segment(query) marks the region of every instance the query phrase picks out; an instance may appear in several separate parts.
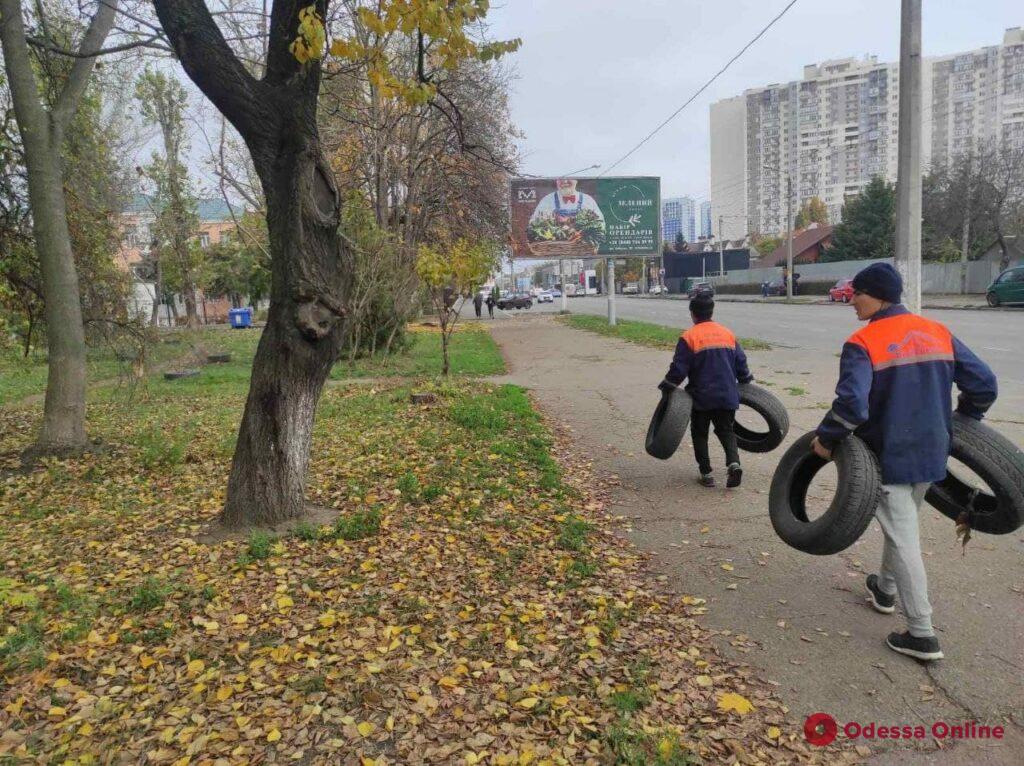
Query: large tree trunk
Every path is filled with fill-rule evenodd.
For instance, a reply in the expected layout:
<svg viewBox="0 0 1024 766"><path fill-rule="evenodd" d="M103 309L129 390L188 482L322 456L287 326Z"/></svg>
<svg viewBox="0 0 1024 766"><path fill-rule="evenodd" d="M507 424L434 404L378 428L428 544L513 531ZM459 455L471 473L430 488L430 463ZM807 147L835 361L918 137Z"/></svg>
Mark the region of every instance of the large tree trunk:
<svg viewBox="0 0 1024 766"><path fill-rule="evenodd" d="M315 410L322 388L339 353L344 334L341 285L350 265L344 258L338 233L339 199L329 167L321 154L315 116L308 116L310 105L289 97L280 112L294 117L281 124L276 156L269 158L253 153L266 195L272 278L269 317L254 358L251 382L229 478L226 503L220 520L226 525L271 525L302 514Z"/></svg>
<svg viewBox="0 0 1024 766"><path fill-rule="evenodd" d="M67 222L58 150L28 162L30 199L33 212L33 226L41 268L48 344L48 374L43 419L35 451L45 453L80 449L87 444L85 426L86 368L86 351L79 288Z"/></svg>

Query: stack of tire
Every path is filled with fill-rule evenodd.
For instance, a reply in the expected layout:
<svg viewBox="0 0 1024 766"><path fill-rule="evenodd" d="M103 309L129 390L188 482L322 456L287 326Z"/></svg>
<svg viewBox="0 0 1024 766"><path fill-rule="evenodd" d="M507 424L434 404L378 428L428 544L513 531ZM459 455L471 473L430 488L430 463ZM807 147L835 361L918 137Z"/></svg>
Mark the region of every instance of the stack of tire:
<svg viewBox="0 0 1024 766"><path fill-rule="evenodd" d="M864 442L855 436L848 437L832 452L839 478L837 491L827 511L815 520L809 520L806 507L806 494L813 478L826 462L812 452L814 432L801 436L785 453L776 469L770 489L769 508L772 524L779 537L790 546L808 554L825 555L841 552L859 539L870 523L881 497L882 481L877 459ZM1024 526L1024 452L985 423L954 413L951 455L980 477L988 489L980 489L966 482L948 469L946 477L929 488L925 499L944 515L956 521L965 521L973 531L992 534L1009 534Z"/></svg>
<svg viewBox="0 0 1024 766"><path fill-rule="evenodd" d="M753 384L739 385L740 404L753 410L764 419L768 430L755 431L737 423L734 428L739 448L749 452L763 453L772 451L780 445L789 431L789 417L783 403L769 391ZM652 456L666 461L675 453L685 433L690 419L692 403L689 393L678 387L663 394L650 423L645 442L645 450Z"/></svg>

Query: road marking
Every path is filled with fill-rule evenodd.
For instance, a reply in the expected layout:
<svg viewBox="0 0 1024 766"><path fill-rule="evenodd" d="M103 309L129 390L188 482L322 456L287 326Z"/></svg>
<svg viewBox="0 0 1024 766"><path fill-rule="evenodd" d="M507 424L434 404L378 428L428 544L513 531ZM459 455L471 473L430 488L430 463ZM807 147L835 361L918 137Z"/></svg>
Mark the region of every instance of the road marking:
<svg viewBox="0 0 1024 766"><path fill-rule="evenodd" d="M1009 349L998 347L993 347L983 346L982 348L986 350L988 350L1008 352L1011 350Z"/></svg>

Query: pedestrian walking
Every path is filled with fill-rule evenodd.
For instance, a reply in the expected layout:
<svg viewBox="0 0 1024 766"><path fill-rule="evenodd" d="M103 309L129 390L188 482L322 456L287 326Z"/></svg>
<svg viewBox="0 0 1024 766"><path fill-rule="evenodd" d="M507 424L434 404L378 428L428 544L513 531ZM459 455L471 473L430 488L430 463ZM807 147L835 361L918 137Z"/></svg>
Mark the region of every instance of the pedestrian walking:
<svg viewBox="0 0 1024 766"><path fill-rule="evenodd" d="M481 310L483 302L482 292L478 291L474 294L473 301L476 318L481 318Z"/></svg>
<svg viewBox="0 0 1024 766"><path fill-rule="evenodd" d="M696 295L689 304L693 326L681 335L669 370L659 387L664 391L672 390L688 379L686 390L692 398L691 433L702 486L714 487L715 483L708 447L709 428L713 424L715 433L725 452L727 471L727 488L738 487L743 479L734 429L735 413L739 406L738 383L748 383L753 380L743 350L732 332L725 327L713 321L714 299L707 295Z"/></svg>
<svg viewBox="0 0 1024 766"><path fill-rule="evenodd" d="M494 319L494 310L496 303L493 291L487 295L486 304L490 319Z"/></svg>
<svg viewBox="0 0 1024 766"><path fill-rule="evenodd" d="M886 643L894 651L928 662L944 657L933 628L925 568L921 554L918 514L929 484L945 478L951 440L952 387L955 382L960 391L956 412L980 420L997 397L997 383L992 370L940 323L911 313L901 304L902 279L890 264L875 263L859 272L853 280L853 304L858 319L869 323L845 341L841 356L837 396L817 430L812 447L818 456L829 461L835 448L853 432L879 457L884 492L875 516L883 531L884 543L880 570L866 578L869 604L880 613L893 614L897 595L906 617L907 631L889 633Z"/></svg>
<svg viewBox="0 0 1024 766"><path fill-rule="evenodd" d="M766 280L761 283L761 294L763 298L767 298L769 295L769 282Z"/></svg>

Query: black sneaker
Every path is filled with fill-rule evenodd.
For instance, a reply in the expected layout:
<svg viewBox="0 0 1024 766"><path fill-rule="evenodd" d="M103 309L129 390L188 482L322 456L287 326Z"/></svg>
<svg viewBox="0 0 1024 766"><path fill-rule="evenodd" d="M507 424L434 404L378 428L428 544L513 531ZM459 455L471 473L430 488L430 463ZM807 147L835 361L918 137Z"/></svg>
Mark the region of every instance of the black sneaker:
<svg viewBox="0 0 1024 766"><path fill-rule="evenodd" d="M908 631L901 633L891 632L886 641L888 647L897 652L924 661L931 661L942 659L944 655L935 636L927 637L914 637Z"/></svg>
<svg viewBox="0 0 1024 766"><path fill-rule="evenodd" d="M739 463L733 463L728 466L727 471L727 488L735 488L741 485L742 477L742 469Z"/></svg>
<svg viewBox="0 0 1024 766"><path fill-rule="evenodd" d="M887 594L880 589L878 582L878 577L875 573L867 576L866 585L869 595L868 600L876 611L885 614L892 614L895 610L895 595Z"/></svg>
<svg viewBox="0 0 1024 766"><path fill-rule="evenodd" d="M713 474L709 473L707 474L702 474L699 479L700 485L706 487L710 488L714 488L716 484Z"/></svg>

